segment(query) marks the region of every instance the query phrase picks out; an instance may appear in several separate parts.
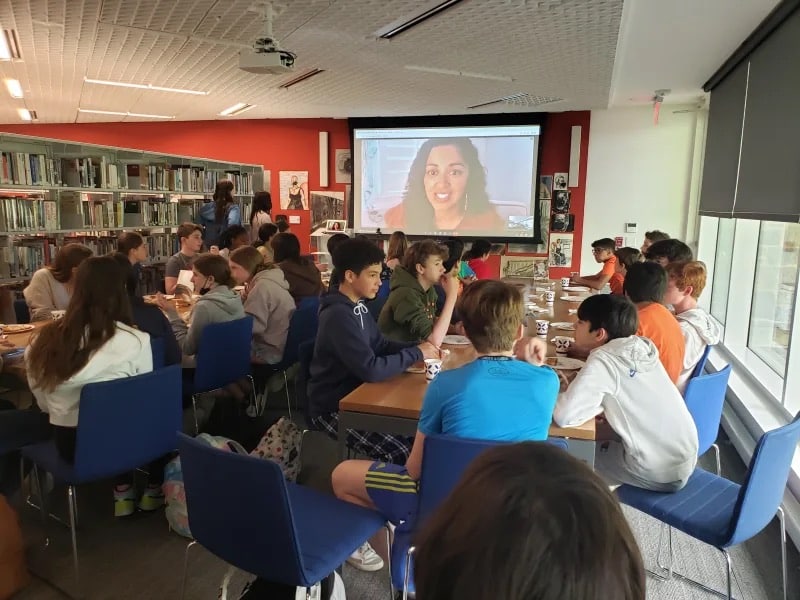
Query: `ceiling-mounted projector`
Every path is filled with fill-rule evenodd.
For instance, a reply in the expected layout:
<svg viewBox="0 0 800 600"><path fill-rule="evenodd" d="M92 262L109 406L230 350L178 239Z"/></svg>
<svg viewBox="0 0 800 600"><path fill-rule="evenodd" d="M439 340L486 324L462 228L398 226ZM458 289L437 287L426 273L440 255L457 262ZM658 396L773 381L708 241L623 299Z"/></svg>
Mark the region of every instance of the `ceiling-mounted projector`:
<svg viewBox="0 0 800 600"><path fill-rule="evenodd" d="M276 10L272 2L259 2L250 7L250 12L256 12L262 15L264 28L264 34L255 40L252 48L241 52L239 60L239 68L245 71L256 74L267 74L278 75L287 73L293 70L296 54L281 48L279 42L273 37L272 26Z"/></svg>

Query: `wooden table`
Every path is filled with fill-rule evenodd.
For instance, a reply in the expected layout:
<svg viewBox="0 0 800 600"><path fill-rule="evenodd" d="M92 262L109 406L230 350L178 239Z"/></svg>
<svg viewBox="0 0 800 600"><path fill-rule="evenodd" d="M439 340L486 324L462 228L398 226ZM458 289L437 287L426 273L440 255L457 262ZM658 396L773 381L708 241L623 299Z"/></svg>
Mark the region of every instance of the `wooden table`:
<svg viewBox="0 0 800 600"><path fill-rule="evenodd" d="M428 388L424 374L413 374L405 373L383 382L363 384L342 399L339 405L339 443L341 455L345 457L347 453L346 429L354 429L410 436L415 435L424 396ZM568 439L569 452L593 467L595 447L595 422L593 419L577 427L561 428L552 423L549 436ZM579 303L559 300L562 295L559 282L555 282L556 300L551 310L540 312L529 318L535 334L534 319L546 319L552 322L575 322L577 317L568 310L576 308ZM444 345L451 353L443 361L443 370L457 368L474 359L476 354L472 346L460 346ZM550 339L558 334L570 336L570 332L551 329L548 333L548 355L553 356L555 352ZM531 280L507 280L516 285L526 285ZM539 306L546 306L543 301L535 300Z"/></svg>

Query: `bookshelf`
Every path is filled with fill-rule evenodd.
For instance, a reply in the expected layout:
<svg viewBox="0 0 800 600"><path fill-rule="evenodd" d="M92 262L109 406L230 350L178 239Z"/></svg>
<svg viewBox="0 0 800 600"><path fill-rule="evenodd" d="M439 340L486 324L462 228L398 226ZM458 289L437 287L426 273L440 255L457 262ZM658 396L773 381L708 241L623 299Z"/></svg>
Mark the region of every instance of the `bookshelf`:
<svg viewBox="0 0 800 600"><path fill-rule="evenodd" d="M211 198L218 179L231 179L234 184L234 197L244 217L249 214L253 193L264 188L264 166L237 163L11 134L0 134L0 286L18 285L26 282L34 271L50 263L58 247L67 242L85 243L98 254L112 252L116 246L116 238L122 231L139 231L148 245L151 268L156 268L179 248L174 229L182 222L197 221L199 208Z"/></svg>

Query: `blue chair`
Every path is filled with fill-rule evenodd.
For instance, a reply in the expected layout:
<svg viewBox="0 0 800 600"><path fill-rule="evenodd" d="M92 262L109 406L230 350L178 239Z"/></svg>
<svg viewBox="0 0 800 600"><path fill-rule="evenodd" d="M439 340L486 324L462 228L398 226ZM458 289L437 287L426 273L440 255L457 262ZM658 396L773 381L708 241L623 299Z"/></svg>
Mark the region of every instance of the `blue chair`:
<svg viewBox="0 0 800 600"><path fill-rule="evenodd" d="M781 504L793 458L800 440L800 412L791 423L764 434L755 448L744 483L740 486L726 479L697 468L684 488L675 493L660 493L625 485L616 489L620 501L721 551L726 560L727 594L723 594L672 570L672 545L669 539L670 563L667 568L667 578L673 575L708 592L730 600L732 596L732 564L727 548L741 543L753 537L769 524L777 512L781 530L781 543L783 598L787 600L786 543L785 518Z"/></svg>
<svg viewBox="0 0 800 600"><path fill-rule="evenodd" d="M196 401L199 395L223 388L244 378L248 378L252 381L250 359L253 324L253 317L248 315L244 318L225 322L209 324L202 330L196 355L196 365L191 393L195 426L195 433L199 433L199 426L197 418Z"/></svg>
<svg viewBox="0 0 800 600"><path fill-rule="evenodd" d="M22 457L33 462L37 490L41 490L38 471L40 467L53 475L55 481L67 484L74 572L76 583L80 587L76 532L77 512L76 485L95 481L131 471L171 452L176 448L176 430L181 429L182 417L181 394L181 370L179 364L141 375L85 385L81 391L74 463L70 465L62 460L52 440L22 448ZM39 501L44 522L47 517L45 496L40 493Z"/></svg>
<svg viewBox="0 0 800 600"><path fill-rule="evenodd" d="M710 449L714 449L716 464L716 474L721 476L720 450L716 443L731 369L731 365L727 365L725 368L715 373L702 374L689 380L684 393L685 402L697 428L699 444L698 456L702 456Z"/></svg>
<svg viewBox="0 0 800 600"><path fill-rule="evenodd" d="M153 366L153 370L165 367L165 346L163 338L150 336L150 339L152 356Z"/></svg>
<svg viewBox="0 0 800 600"><path fill-rule="evenodd" d="M430 435L425 437L422 467L419 485L418 506L415 521L410 527L402 525L396 529L390 568L394 565L398 565L398 570L392 569L392 585L403 590L403 599L406 600L413 584L411 559L416 547L410 545L411 538L420 524L434 512L455 487L470 464L483 452L494 447L509 442L503 442L460 438L448 435ZM548 438L547 442L567 450L569 445L566 440L559 438ZM398 560L404 555L404 561Z"/></svg>
<svg viewBox="0 0 800 600"><path fill-rule="evenodd" d="M705 349L699 361L695 367L691 375L691 379L697 377L703 374L705 369L706 364L712 347L711 345L706 345Z"/></svg>
<svg viewBox="0 0 800 600"><path fill-rule="evenodd" d="M308 403L307 385L310 378L310 370L315 344L315 339L311 339L303 342L298 347L298 357L299 369L296 377L295 394L297 406L304 410L307 407Z"/></svg>
<svg viewBox="0 0 800 600"><path fill-rule="evenodd" d="M13 301L13 306L17 324L26 324L30 323L30 313L29 308L25 299L23 298L18 298Z"/></svg>
<svg viewBox="0 0 800 600"><path fill-rule="evenodd" d="M342 564L351 553L384 526L384 520L378 513L286 481L279 466L271 461L216 449L179 433L179 448L186 496L189 525L195 540L187 545L185 558L181 599L184 595L190 546L198 543L223 560L245 571L270 581L309 588L326 577ZM221 506L229 508L220 512Z"/></svg>
<svg viewBox="0 0 800 600"><path fill-rule="evenodd" d="M299 361L299 348L302 343L316 338L319 321L320 298L316 296L302 298L291 317L283 357L279 363L272 365L254 365L255 372L259 374L264 381L259 383L259 390L263 384L265 388L268 376L281 371L283 375L289 418L292 417L287 375L288 369ZM260 407L259 413L263 412L266 403L264 400Z"/></svg>

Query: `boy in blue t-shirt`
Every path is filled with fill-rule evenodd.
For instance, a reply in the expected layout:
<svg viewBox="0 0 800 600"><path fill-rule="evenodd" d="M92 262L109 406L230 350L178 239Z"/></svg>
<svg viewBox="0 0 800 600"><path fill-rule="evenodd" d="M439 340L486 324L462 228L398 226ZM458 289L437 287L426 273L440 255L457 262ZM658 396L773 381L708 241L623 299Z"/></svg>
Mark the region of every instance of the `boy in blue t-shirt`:
<svg viewBox="0 0 800 600"><path fill-rule="evenodd" d="M416 508L417 483L420 478L425 435L446 434L464 438L514 442L543 440L547 438L559 389L559 379L552 369L542 365L547 346L539 340L523 339L524 304L521 292L508 284L494 280L481 280L467 286L461 297L459 306L465 332L477 352L476 359L459 368L441 372L428 388L423 402L418 429L406 467L377 461L349 460L338 465L332 475L333 488L337 497L359 505L378 509L390 522L409 521Z"/></svg>

